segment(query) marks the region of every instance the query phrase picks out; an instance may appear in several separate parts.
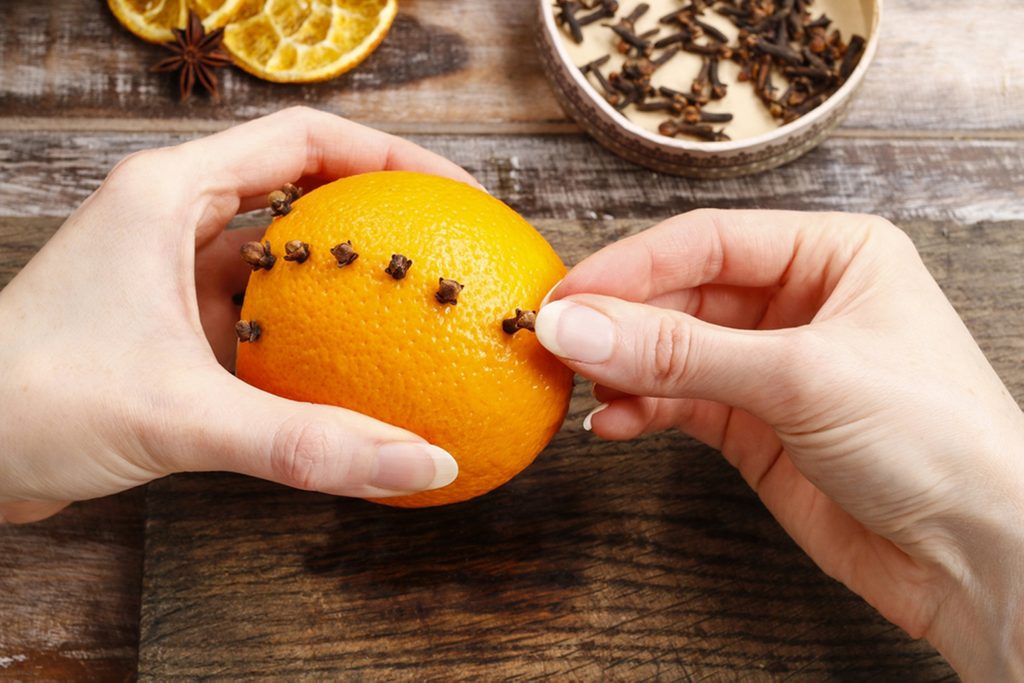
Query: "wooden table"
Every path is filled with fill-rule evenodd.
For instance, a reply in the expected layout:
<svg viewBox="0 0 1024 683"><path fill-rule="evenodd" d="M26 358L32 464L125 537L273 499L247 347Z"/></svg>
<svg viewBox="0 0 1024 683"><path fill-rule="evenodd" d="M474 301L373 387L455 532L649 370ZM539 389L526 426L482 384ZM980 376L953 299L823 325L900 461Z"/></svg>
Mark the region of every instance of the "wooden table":
<svg viewBox="0 0 1024 683"><path fill-rule="evenodd" d="M178 475L115 497L82 503L43 524L0 528L0 677L90 680L258 677L372 680L526 679L939 680L956 677L929 645L912 641L806 559L718 454L674 433L623 444L601 442L579 426L592 401L581 383L564 429L534 466L508 486L479 500L453 507L412 512L306 493L231 475ZM779 171L739 180L696 182L655 174L618 160L587 138L560 112L538 68L531 0L405 0L390 37L363 67L333 83L274 87L237 72L224 73L225 101L218 106L201 97L179 106L170 81L144 70L162 54L119 29L100 0L5 0L0 41L0 286L8 281L125 153L184 140L296 103L321 107L408 137L457 161L540 228L568 262L673 214L704 206L860 211L882 214L905 228L1018 401L1024 396L1024 52L1017 48L1024 6L1002 0L888 2L881 51L847 124L821 148Z"/></svg>

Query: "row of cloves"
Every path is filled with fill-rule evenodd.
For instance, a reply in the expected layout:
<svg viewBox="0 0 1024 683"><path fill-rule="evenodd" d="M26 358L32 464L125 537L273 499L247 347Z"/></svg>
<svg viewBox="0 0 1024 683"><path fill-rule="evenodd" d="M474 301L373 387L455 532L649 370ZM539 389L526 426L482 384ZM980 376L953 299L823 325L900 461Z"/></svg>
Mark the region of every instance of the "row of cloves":
<svg viewBox="0 0 1024 683"><path fill-rule="evenodd" d="M240 250L242 260L254 270L272 270L277 260L268 241L262 243L253 241L243 244ZM291 202L301 195L301 190L288 183L282 190L271 192L268 198L273 216L287 215L291 210ZM465 286L453 279L438 278L438 288L434 295L437 302L443 305L457 305L459 295ZM509 334L514 334L521 329L534 330L535 312L516 309L515 315L502 321L502 329ZM285 260L301 264L307 262L312 246L300 240L293 240L285 243ZM335 259L339 268L347 267L360 256L354 249L350 239L331 248L330 252ZM384 271L395 280L404 279L413 262L402 254L392 254L390 262ZM258 322L241 320L235 325L236 334L240 342L255 342L261 337L262 329ZM242 300L236 294L235 303L241 306Z"/></svg>
<svg viewBox="0 0 1024 683"><path fill-rule="evenodd" d="M253 241L243 244L241 248L241 256L244 262L254 270L271 270L277 261L269 241L262 243ZM284 260L302 264L309 258L312 246L300 240L291 240L285 244ZM331 247L330 252L335 259L338 267L343 268L354 262L359 257L350 240ZM389 275L396 280L404 279L413 261L400 254L392 254L389 264L384 270ZM453 283L458 286L457 292L463 287L453 280L441 279L441 283ZM439 293L439 302L454 304L458 302L453 298L442 301Z"/></svg>

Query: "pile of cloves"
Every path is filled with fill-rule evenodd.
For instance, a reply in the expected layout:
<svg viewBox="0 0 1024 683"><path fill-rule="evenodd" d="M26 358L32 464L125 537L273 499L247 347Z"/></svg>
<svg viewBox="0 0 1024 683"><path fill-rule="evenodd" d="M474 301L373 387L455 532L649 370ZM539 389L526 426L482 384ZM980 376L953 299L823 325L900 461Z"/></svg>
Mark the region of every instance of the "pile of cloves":
<svg viewBox="0 0 1024 683"><path fill-rule="evenodd" d="M241 259L254 270L272 270L278 258L272 253L272 244L268 241L262 242L254 241L243 244L240 249ZM280 190L276 190L268 195L268 203L274 217L284 216L291 212L291 203L302 195L302 189L289 183ZM454 279L440 277L434 298L438 304L449 306L457 305L459 296L465 286ZM534 330L536 311L526 311L516 308L514 317L500 321L505 334L513 335L521 329ZM260 339L263 333L261 322L254 320L239 320L234 327L239 343L254 343ZM292 240L285 243L285 261L303 265L311 256L311 244L299 240ZM329 251L339 268L344 268L352 264L360 255L353 248L352 240L333 246ZM404 279L413 264L412 260L400 254L392 254L390 261L384 271L396 281ZM244 304L244 291L232 295L232 301L237 307Z"/></svg>
<svg viewBox="0 0 1024 683"><path fill-rule="evenodd" d="M813 18L811 8L814 0L684 0L686 5L660 18L656 28L640 33L635 24L650 11L648 3L640 3L620 17L617 0L556 0L556 21L576 44L585 42L583 27L597 23L611 31L613 48L625 57L619 71L605 74L600 70L612 59L610 53L579 67L615 109L625 112L630 107L643 112L663 111L670 116L658 127L661 134L674 137L680 135L707 141L730 140L723 130L713 126L732 122L733 114L704 111L707 103L726 99L730 87L719 78L719 66L726 59L739 65L738 81L751 83L756 95L772 116L783 124L796 120L822 104L840 88L852 74L864 53L867 41L855 34L847 44L825 13ZM654 87L651 76L680 52L698 54L703 62L698 73L688 84ZM729 20L739 31L735 42L706 19L711 11ZM784 91L774 83L775 78L785 78L788 86Z"/></svg>

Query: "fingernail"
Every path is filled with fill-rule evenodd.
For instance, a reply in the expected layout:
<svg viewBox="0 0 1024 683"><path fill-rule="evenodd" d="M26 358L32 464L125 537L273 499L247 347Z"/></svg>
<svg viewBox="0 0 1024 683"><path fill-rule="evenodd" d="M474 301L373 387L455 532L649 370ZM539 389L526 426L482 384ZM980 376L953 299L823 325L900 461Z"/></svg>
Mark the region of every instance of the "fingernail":
<svg viewBox="0 0 1024 683"><path fill-rule="evenodd" d="M614 344L614 328L610 319L592 308L561 300L550 304L539 311L535 325L535 332L540 343L557 356L584 363L600 363L608 360L612 356Z"/></svg>
<svg viewBox="0 0 1024 683"><path fill-rule="evenodd" d="M561 283L564 279L559 280L551 289L550 288L542 300L540 304L540 308L542 308L548 304L551 296L554 291Z"/></svg>
<svg viewBox="0 0 1024 683"><path fill-rule="evenodd" d="M589 412L583 421L583 427L585 431L592 431L592 420L595 415L609 407L609 403L602 403Z"/></svg>
<svg viewBox="0 0 1024 683"><path fill-rule="evenodd" d="M441 448L429 444L411 443L390 443L379 447L375 469L370 481L370 486L393 491L421 491L437 489L446 486L454 481L458 474L458 466L454 458Z"/></svg>

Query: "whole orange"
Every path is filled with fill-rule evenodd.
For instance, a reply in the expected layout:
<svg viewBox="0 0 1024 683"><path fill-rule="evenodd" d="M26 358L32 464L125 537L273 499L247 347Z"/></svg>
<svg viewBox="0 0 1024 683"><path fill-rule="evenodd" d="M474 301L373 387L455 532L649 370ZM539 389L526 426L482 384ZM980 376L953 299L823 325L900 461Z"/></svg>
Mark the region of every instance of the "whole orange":
<svg viewBox="0 0 1024 683"><path fill-rule="evenodd" d="M484 192L452 180L412 172L380 172L350 177L327 184L296 200L288 214L274 219L263 238L277 258L270 270L255 270L250 277L241 316L260 325L260 338L238 347L237 372L240 379L290 399L343 406L417 433L452 454L460 466L456 481L436 491L376 500L393 506L418 507L465 501L502 485L529 465L557 432L567 411L573 374L542 347L530 330L508 334L501 324L518 310L538 309L544 295L565 275L565 268L555 251L535 229L508 206ZM441 302L437 296L441 277L463 285L454 304ZM283 259L285 243L297 240L310 245L305 262ZM398 280L386 271L396 253L413 261L404 277ZM348 241L358 258L342 266L331 248Z"/></svg>

